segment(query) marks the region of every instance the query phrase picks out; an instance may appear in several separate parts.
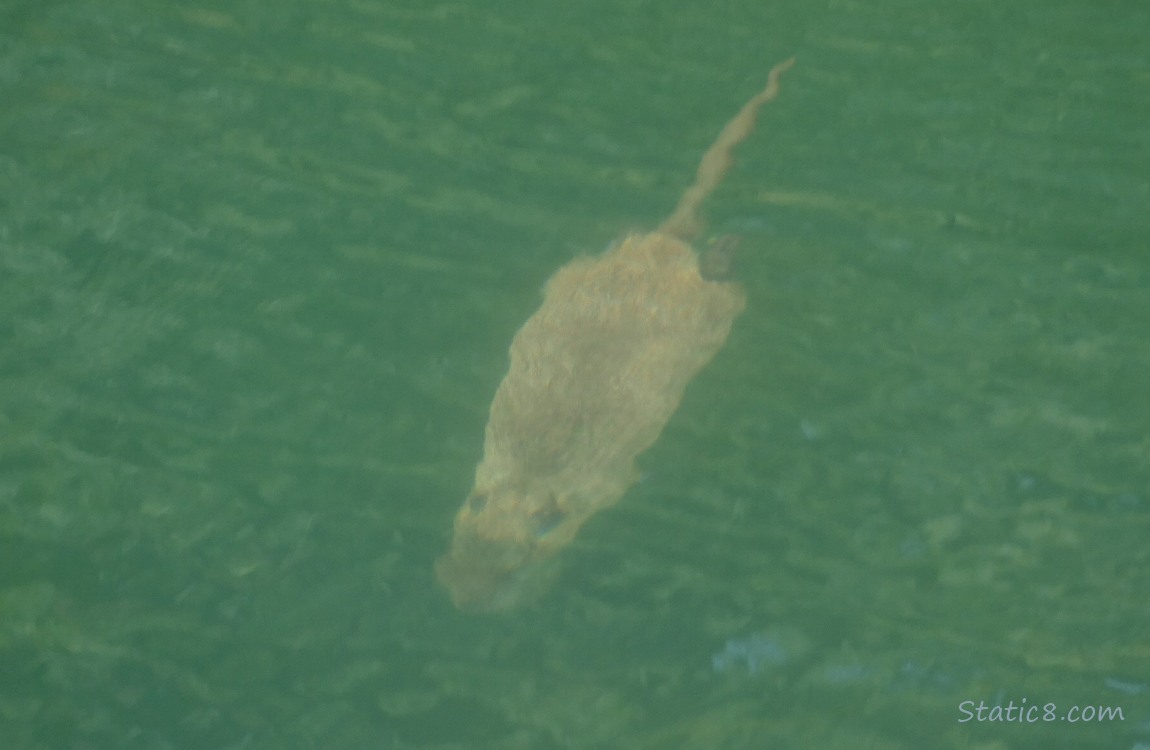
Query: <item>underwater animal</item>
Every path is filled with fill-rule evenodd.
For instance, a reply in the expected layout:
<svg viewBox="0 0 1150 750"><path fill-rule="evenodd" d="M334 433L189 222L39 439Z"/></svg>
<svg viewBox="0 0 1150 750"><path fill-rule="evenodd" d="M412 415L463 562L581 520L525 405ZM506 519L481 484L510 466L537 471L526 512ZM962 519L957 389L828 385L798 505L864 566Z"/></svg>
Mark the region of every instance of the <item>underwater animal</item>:
<svg viewBox="0 0 1150 750"><path fill-rule="evenodd" d="M542 304L515 335L510 346L510 366L491 403L482 459L475 471L474 486L455 517L451 548L436 562L436 573L459 610L494 611L510 608L546 590L554 575L556 554L572 541L580 527L594 514L615 504L638 478L635 459L653 444L678 406L686 385L722 346L745 303L744 291L720 272L704 273L691 242L701 232L700 205L718 186L732 163L731 151L751 133L760 107L778 95L780 75L794 64L792 57L771 69L766 86L730 120L701 159L694 183L686 190L672 214L652 233L627 235L599 256L577 258L557 271L546 285ZM725 268L721 252L714 263L704 263L703 268Z"/></svg>

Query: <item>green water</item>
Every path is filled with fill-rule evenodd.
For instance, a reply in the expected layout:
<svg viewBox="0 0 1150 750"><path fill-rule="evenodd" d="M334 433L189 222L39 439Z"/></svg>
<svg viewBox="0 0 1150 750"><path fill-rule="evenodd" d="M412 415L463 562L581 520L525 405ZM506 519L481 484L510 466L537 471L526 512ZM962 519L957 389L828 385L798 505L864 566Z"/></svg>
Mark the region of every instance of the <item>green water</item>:
<svg viewBox="0 0 1150 750"><path fill-rule="evenodd" d="M1139 2L776 3L599 2L401 3L357 1L197 4L0 0L0 744L7 750L374 748L1144 748L1150 745L1150 447L1148 386L1150 143L1150 10ZM507 345L554 268L669 213L708 141L781 59L799 57L709 210L710 231L741 234L739 273L750 303L723 351L695 382L622 503L585 526L545 597L502 617L457 614L431 573L481 452L487 405L506 367ZM1121 721L963 722L962 702L1117 708ZM755 672L734 652L762 647Z"/></svg>

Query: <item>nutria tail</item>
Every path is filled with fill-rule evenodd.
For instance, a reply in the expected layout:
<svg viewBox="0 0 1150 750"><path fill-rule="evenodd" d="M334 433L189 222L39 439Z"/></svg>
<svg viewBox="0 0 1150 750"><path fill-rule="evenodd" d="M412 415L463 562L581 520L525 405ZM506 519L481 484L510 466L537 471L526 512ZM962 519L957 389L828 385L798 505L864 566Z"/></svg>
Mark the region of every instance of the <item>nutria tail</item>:
<svg viewBox="0 0 1150 750"><path fill-rule="evenodd" d="M685 191L672 215L662 225L658 231L689 240L696 236L701 227L698 211L702 203L720 183L732 164L731 154L734 148L746 138L753 129L759 108L776 97L779 91L778 79L780 75L791 67L795 61L793 57L776 65L769 73L767 85L761 92L747 102L739 112L727 124L701 159L694 184Z"/></svg>

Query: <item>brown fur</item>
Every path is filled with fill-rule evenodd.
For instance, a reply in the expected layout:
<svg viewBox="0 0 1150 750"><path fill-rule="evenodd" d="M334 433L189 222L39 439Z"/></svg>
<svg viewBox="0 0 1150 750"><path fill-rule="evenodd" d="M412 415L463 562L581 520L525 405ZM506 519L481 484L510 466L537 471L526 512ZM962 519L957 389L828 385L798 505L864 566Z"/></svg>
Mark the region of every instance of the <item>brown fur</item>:
<svg viewBox="0 0 1150 750"><path fill-rule="evenodd" d="M743 107L703 157L694 186L687 190L675 211L655 233L629 235L598 258L578 258L559 270L548 282L541 308L524 324L511 343L509 369L491 404L483 461L477 467L473 490L456 516L451 548L435 568L459 609L504 610L545 589L554 567L548 564L592 515L617 502L637 477L635 459L653 444L679 403L686 385L721 347L745 303L742 288L731 282L706 280L700 273L697 254L688 241L699 231L698 207L720 182L731 163L730 151L750 133L758 108L778 93L778 76L793 63L793 58L773 68L766 88Z"/></svg>

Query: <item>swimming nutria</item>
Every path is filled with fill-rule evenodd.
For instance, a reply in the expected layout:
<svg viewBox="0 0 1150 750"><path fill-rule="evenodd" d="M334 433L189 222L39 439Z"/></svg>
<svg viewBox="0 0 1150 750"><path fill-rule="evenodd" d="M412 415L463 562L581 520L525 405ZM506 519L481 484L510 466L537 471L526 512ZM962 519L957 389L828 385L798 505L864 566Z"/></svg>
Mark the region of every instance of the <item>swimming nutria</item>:
<svg viewBox="0 0 1150 750"><path fill-rule="evenodd" d="M700 230L699 205L718 185L731 165L731 150L751 132L759 107L777 96L779 75L792 66L793 58L772 68L766 88L744 105L702 157L694 184L686 190L674 212L652 233L627 235L599 257L580 257L559 270L547 283L542 306L515 335L510 348L510 369L495 394L485 434L484 458L477 467L473 489L455 518L451 549L436 563L436 572L459 609L486 611L509 608L543 589L550 582L551 561L591 515L617 502L638 476L634 459L653 444L678 405L687 382L718 352L745 303L743 290L719 273L701 274L698 255L690 243Z"/></svg>

